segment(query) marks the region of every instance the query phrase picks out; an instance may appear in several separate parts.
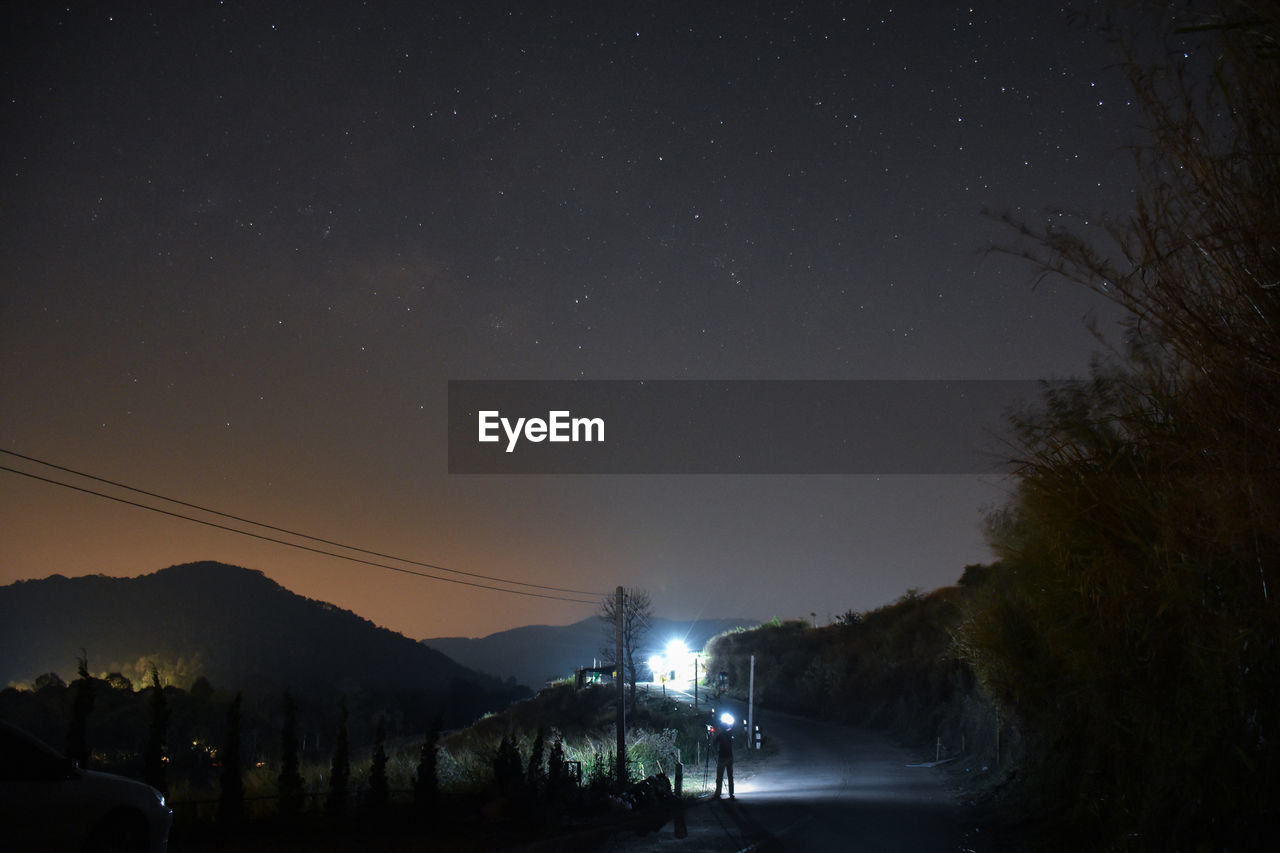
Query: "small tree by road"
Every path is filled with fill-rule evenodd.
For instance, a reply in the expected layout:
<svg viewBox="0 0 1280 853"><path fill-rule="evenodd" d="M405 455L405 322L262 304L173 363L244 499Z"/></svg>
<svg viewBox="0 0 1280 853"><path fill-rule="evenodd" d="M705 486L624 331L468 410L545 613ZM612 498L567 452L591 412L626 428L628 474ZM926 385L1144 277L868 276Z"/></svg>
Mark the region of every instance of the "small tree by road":
<svg viewBox="0 0 1280 853"><path fill-rule="evenodd" d="M638 677L638 665L636 659L636 650L646 639L653 617L652 602L648 591L637 588L627 588L623 592L622 615L623 660L616 662L630 688L629 707L635 709ZM618 616L618 604L616 596L612 594L602 598L598 613L602 626L603 641L601 651L604 657L611 658L615 655L616 631Z"/></svg>

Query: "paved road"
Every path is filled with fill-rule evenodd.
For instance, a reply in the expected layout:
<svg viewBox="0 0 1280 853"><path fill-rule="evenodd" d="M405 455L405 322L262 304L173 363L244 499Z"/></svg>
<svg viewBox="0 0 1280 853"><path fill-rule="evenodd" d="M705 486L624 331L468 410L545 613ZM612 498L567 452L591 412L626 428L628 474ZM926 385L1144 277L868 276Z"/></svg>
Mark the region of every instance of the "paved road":
<svg viewBox="0 0 1280 853"><path fill-rule="evenodd" d="M910 851L917 853L966 851L960 811L941 769L907 766L920 759L886 743L879 734L765 712L761 723L776 749L767 760L757 764L753 775L737 784L737 800L708 801L686 809L682 828L676 820L645 836L617 835L595 849L613 852L663 850L717 853L725 851Z"/></svg>

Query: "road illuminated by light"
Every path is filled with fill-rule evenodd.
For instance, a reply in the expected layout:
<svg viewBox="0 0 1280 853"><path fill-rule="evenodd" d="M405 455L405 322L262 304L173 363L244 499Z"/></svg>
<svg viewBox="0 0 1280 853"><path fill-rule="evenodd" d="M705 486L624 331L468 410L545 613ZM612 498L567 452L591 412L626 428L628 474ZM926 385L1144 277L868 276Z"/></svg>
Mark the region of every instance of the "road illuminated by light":
<svg viewBox="0 0 1280 853"><path fill-rule="evenodd" d="M655 849L690 851L796 850L801 851L954 851L958 849L986 850L965 828L963 816L951 789L949 778L941 769L919 763L920 757L890 744L880 733L757 710L757 719L766 738L766 749L750 753L739 739L735 749L736 800L703 799L660 830L642 838L614 836L603 849L617 852ZM704 766L685 765L685 780L714 785L715 759L703 752Z"/></svg>

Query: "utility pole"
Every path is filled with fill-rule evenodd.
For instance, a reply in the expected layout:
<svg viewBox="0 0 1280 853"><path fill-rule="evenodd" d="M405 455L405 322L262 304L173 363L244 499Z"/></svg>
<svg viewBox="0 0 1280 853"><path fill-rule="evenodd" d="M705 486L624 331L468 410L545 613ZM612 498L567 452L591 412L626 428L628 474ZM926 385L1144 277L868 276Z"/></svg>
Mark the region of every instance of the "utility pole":
<svg viewBox="0 0 1280 853"><path fill-rule="evenodd" d="M753 710L754 704L754 671L755 657L753 653L750 658L749 693L748 709L747 730L746 734L747 742L747 748L752 748L754 744Z"/></svg>
<svg viewBox="0 0 1280 853"><path fill-rule="evenodd" d="M617 783L620 790L626 783L625 714L623 651L623 623L624 589L619 585L616 589L616 630L615 645L616 673L615 677L617 693L616 700L616 765Z"/></svg>
<svg viewBox="0 0 1280 853"><path fill-rule="evenodd" d="M698 681L699 659L699 655L695 654L694 679L694 704L695 710L698 709Z"/></svg>

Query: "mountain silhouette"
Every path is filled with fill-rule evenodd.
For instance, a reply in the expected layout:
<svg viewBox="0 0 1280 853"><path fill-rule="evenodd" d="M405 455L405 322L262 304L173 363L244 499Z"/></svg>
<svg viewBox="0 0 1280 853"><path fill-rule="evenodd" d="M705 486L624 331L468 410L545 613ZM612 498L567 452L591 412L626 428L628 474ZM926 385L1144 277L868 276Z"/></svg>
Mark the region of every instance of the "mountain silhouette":
<svg viewBox="0 0 1280 853"><path fill-rule="evenodd" d="M611 636L598 617L593 616L566 626L532 625L495 633L482 638L442 637L421 640L423 644L444 654L463 665L501 679L514 679L517 683L537 690L552 680L573 675L576 668L590 665L603 654L603 647L612 645ZM751 627L759 624L758 620L725 618L693 621L652 620L637 661L647 661L651 655L664 648L669 640L680 639L692 650L700 650L711 637L736 627Z"/></svg>
<svg viewBox="0 0 1280 853"><path fill-rule="evenodd" d="M214 562L195 562L132 578L51 576L0 587L0 684L30 685L41 673L56 672L70 680L83 649L93 673L119 672L136 680L154 661L176 686L187 687L196 675L205 675L215 686L256 692L280 688L339 690L379 689L440 691L458 681L487 692L500 687L496 680L469 670L438 652L337 606L299 596L257 571Z"/></svg>

